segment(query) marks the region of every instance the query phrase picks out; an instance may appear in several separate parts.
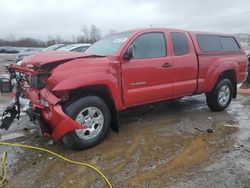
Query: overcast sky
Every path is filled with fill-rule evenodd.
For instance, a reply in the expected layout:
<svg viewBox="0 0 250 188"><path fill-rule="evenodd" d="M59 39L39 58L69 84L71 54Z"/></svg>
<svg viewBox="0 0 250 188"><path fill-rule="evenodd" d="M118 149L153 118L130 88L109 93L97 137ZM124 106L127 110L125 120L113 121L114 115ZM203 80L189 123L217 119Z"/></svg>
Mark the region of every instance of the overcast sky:
<svg viewBox="0 0 250 188"><path fill-rule="evenodd" d="M32 37L44 40L47 40L48 36L56 37L58 35L66 39L72 39L73 34L76 36L80 34L80 26L85 24L87 25L94 24L99 28L104 36L111 28L118 31L151 26L156 27L162 26L194 30L199 30L232 33L250 33L250 0L159 0L66 0L0 0L0 38L7 38L12 36L21 37Z"/></svg>

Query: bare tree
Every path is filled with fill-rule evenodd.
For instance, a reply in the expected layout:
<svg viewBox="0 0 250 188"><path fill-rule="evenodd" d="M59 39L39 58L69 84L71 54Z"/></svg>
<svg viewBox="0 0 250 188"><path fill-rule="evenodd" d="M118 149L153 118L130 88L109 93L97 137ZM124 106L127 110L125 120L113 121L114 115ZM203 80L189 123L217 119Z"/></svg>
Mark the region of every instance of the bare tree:
<svg viewBox="0 0 250 188"><path fill-rule="evenodd" d="M81 31L83 35L82 37L78 37L77 40L77 41L82 42L95 42L101 38L101 33L99 29L94 25L91 25L89 28L87 25L83 25L82 27L81 25Z"/></svg>
<svg viewBox="0 0 250 188"><path fill-rule="evenodd" d="M90 38L89 30L87 26L88 25L85 25L81 26L81 31L83 34L83 39L86 41L84 42L89 42Z"/></svg>
<svg viewBox="0 0 250 188"><path fill-rule="evenodd" d="M84 43L87 42L85 38L82 36L77 36L76 41L76 42L80 43Z"/></svg>
<svg viewBox="0 0 250 188"><path fill-rule="evenodd" d="M86 26L88 25L85 25L81 26L81 31L82 35L78 36L72 35L72 40L67 40L63 39L60 35L53 36L49 35L48 36L46 41L42 41L37 39L24 37L25 38L18 38L18 39L12 34L11 34L5 39L0 39L0 46L7 46L26 47L44 47L59 43L69 44L77 42L84 43L86 42L91 43L98 41L101 37L101 31L94 25ZM115 30L110 30L109 32L110 34L116 32Z"/></svg>
<svg viewBox="0 0 250 188"><path fill-rule="evenodd" d="M11 41L15 41L16 39L15 35L12 33L11 32L7 38L7 40Z"/></svg>
<svg viewBox="0 0 250 188"><path fill-rule="evenodd" d="M57 43L62 43L62 39L61 39L60 35L57 35L56 40Z"/></svg>
<svg viewBox="0 0 250 188"><path fill-rule="evenodd" d="M72 38L72 42L75 43L76 41L75 35L73 33Z"/></svg>
<svg viewBox="0 0 250 188"><path fill-rule="evenodd" d="M99 40L100 40L101 36L100 30L94 25L91 25L90 32L90 34L91 38L90 36L91 42L95 42Z"/></svg>

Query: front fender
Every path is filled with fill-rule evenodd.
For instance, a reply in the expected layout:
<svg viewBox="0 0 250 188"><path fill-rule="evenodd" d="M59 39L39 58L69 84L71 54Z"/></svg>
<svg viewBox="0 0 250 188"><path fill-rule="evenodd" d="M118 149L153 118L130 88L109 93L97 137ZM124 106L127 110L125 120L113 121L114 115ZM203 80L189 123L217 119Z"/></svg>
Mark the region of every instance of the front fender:
<svg viewBox="0 0 250 188"><path fill-rule="evenodd" d="M58 83L52 90L53 92L60 91L68 91L89 86L99 85L103 85L107 87L115 104L117 110L121 110L123 107L119 81L114 75L110 74L105 74L95 73L96 74L75 75L77 76L70 77Z"/></svg>

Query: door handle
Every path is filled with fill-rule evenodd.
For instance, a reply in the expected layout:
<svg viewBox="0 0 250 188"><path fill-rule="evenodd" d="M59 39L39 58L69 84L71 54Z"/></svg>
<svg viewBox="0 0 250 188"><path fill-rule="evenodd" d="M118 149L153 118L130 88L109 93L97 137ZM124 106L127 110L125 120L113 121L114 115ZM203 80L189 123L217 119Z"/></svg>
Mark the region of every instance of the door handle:
<svg viewBox="0 0 250 188"><path fill-rule="evenodd" d="M161 66L164 68L168 68L172 67L172 64L168 63L165 63Z"/></svg>

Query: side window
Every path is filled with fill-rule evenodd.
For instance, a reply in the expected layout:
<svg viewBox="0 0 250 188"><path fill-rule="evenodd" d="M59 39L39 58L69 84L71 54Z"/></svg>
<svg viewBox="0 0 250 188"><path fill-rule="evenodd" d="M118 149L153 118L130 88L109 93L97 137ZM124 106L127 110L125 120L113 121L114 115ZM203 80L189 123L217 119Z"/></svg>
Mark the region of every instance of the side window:
<svg viewBox="0 0 250 188"><path fill-rule="evenodd" d="M81 52L85 52L87 50L89 46L86 46L82 48Z"/></svg>
<svg viewBox="0 0 250 188"><path fill-rule="evenodd" d="M154 58L161 57L165 57L167 54L166 48L166 44L164 34L165 33L149 33L143 34L136 38L133 43L132 45L134 46L134 59Z"/></svg>
<svg viewBox="0 0 250 188"><path fill-rule="evenodd" d="M70 51L77 52L82 52L82 48L84 47L79 47L74 49L73 49Z"/></svg>
<svg viewBox="0 0 250 188"><path fill-rule="evenodd" d="M234 37L227 36L211 35L197 35L196 37L200 47L202 51L207 52L215 52L236 51L240 51L240 48Z"/></svg>
<svg viewBox="0 0 250 188"><path fill-rule="evenodd" d="M219 40L219 36L213 35L197 35L196 37L198 41L200 47L202 51L207 52L215 52L222 51L222 48Z"/></svg>
<svg viewBox="0 0 250 188"><path fill-rule="evenodd" d="M188 41L184 33L175 32L171 32L171 39L173 47L174 54L177 56L179 56L184 55L189 53L189 48Z"/></svg>
<svg viewBox="0 0 250 188"><path fill-rule="evenodd" d="M240 49L239 45L237 43L233 37L220 37L220 40L223 51L239 51Z"/></svg>

